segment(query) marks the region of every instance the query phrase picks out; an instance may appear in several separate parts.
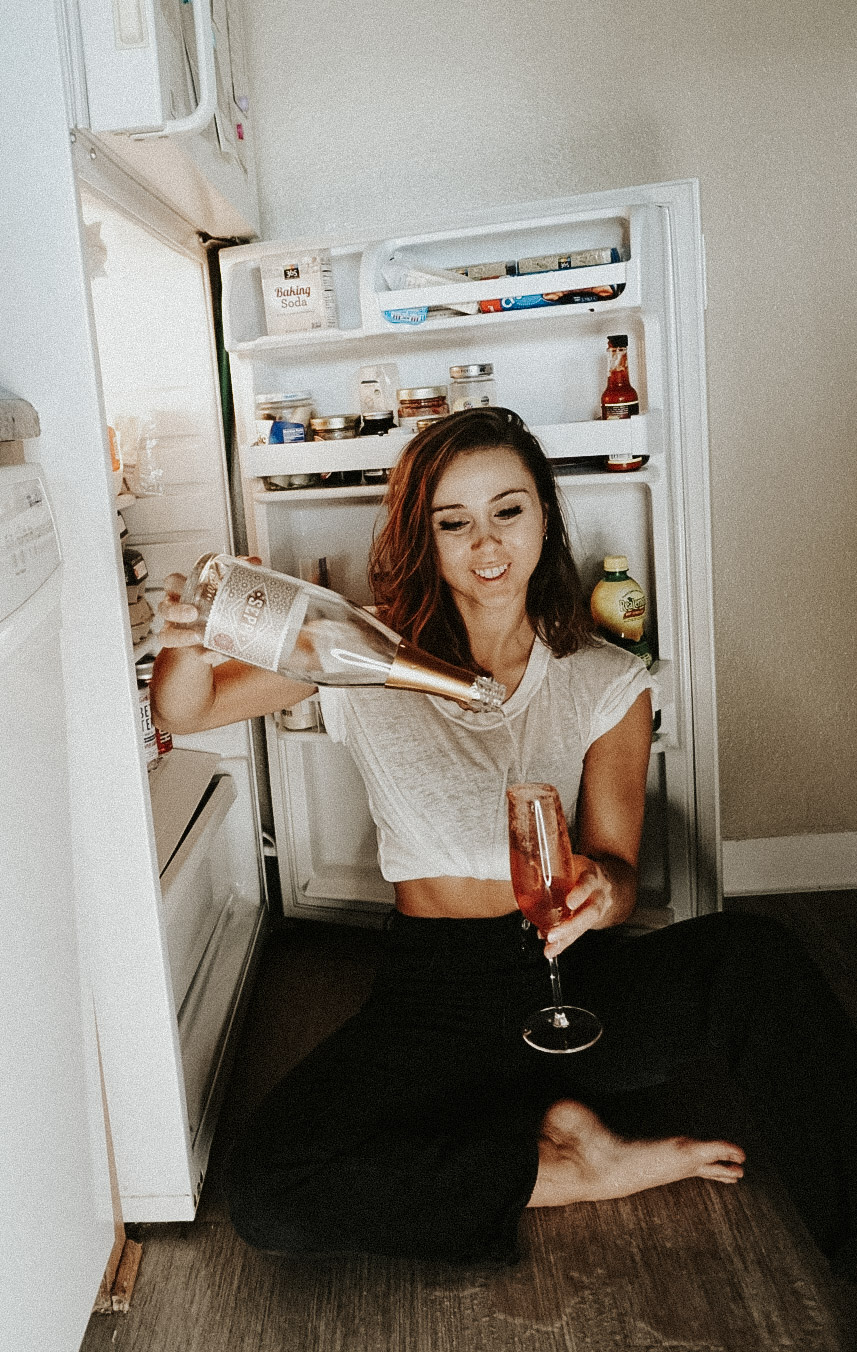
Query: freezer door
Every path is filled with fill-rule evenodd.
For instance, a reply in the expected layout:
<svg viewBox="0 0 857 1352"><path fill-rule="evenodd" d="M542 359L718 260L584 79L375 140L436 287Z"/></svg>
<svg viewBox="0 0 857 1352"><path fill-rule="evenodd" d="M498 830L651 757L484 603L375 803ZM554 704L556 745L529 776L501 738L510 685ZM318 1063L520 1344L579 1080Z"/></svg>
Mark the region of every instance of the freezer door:
<svg viewBox="0 0 857 1352"><path fill-rule="evenodd" d="M100 0L64 0L66 68L73 126L94 135L93 159L105 150L119 159L139 182L150 187L199 230L215 237L252 237L259 228L254 160L251 149L241 13L233 0L115 0L111 6Z"/></svg>

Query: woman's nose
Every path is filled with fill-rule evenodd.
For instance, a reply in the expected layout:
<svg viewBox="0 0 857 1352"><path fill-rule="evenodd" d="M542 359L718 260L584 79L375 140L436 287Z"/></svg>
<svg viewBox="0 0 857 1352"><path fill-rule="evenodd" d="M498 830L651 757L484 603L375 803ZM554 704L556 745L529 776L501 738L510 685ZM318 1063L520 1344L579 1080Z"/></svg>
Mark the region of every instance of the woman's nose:
<svg viewBox="0 0 857 1352"><path fill-rule="evenodd" d="M477 526L472 543L472 549L478 549L489 543L493 544L499 542L499 533L493 524L489 523L483 526Z"/></svg>

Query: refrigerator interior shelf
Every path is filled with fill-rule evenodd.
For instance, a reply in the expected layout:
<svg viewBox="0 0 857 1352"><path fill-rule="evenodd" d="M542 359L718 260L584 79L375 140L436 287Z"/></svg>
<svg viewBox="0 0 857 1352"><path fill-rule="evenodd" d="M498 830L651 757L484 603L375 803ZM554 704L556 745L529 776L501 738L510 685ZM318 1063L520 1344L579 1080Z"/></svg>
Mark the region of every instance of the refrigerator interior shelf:
<svg viewBox="0 0 857 1352"><path fill-rule="evenodd" d="M155 833L159 875L163 874L189 828L219 767L220 755L214 753L175 748L167 756L158 761L148 776Z"/></svg>
<svg viewBox="0 0 857 1352"><path fill-rule="evenodd" d="M377 870L352 866L340 866L323 868L315 872L302 884L300 889L304 896L316 906L336 906L348 901L373 903L388 906L394 903L393 885L386 882Z"/></svg>

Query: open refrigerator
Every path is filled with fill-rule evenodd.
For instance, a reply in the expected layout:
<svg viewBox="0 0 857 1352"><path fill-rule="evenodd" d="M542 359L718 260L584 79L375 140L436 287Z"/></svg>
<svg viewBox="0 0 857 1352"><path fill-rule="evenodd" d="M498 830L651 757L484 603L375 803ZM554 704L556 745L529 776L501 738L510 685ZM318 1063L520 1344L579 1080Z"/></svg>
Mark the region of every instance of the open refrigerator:
<svg viewBox="0 0 857 1352"><path fill-rule="evenodd" d="M587 591L596 584L605 555L625 554L648 599L647 628L661 708L650 764L638 920L656 925L718 908L720 883L704 351L704 260L696 183L687 181L482 212L453 229L382 239L261 242L222 250L223 329L231 370L248 547L274 569L304 577L317 559L325 558L329 585L359 604L371 602L365 573L369 545L382 509L383 487L356 472L390 467L411 433L402 428L348 440L258 444L257 398L306 391L319 417L358 413L360 371L392 365L397 388L448 385L450 364L493 363L497 403L521 414L554 462L575 556ZM392 904L392 889L378 872L374 828L363 787L348 752L317 728L297 730L280 714L266 719L271 798L284 911L288 916L374 925ZM270 332L263 283L272 268L309 252L319 253L328 269L335 323L304 331ZM628 334L631 377L641 399L638 416L602 420L599 399L605 383L607 335ZM389 262L448 272L486 260L545 259L539 274L447 278L396 290L388 286ZM614 261L569 269L562 264L570 252L612 248ZM518 308L522 297L570 292L583 292L580 302ZM606 456L643 457L642 469L617 473L603 469ZM313 487L281 487L290 476L326 476Z"/></svg>

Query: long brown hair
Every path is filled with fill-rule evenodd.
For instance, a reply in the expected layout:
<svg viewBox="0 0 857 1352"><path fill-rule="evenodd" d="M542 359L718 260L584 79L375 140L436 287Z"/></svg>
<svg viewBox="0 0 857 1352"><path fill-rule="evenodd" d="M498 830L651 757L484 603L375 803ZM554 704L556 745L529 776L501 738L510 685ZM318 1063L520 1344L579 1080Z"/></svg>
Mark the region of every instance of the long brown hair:
<svg viewBox="0 0 857 1352"><path fill-rule="evenodd" d="M438 482L446 469L459 456L476 450L507 448L514 452L533 477L544 513L546 534L540 558L528 584L526 611L536 633L558 658L566 656L591 640L594 626L572 555L553 473L540 444L517 414L504 408L490 407L456 412L417 434L406 446L391 473L385 501L387 519L371 545L369 577L378 610L385 623L409 641L446 660L476 670L467 632L451 593L438 568L430 511Z"/></svg>

